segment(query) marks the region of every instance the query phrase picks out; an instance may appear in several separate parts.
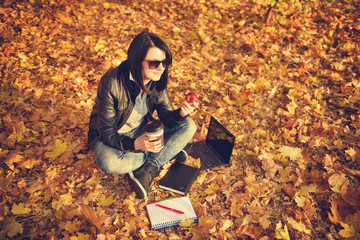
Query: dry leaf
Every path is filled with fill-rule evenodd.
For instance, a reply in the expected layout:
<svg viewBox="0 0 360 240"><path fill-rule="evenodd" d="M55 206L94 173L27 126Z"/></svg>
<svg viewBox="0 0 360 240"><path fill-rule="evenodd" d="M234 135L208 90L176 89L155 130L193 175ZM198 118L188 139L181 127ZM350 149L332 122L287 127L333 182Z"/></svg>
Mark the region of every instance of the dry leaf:
<svg viewBox="0 0 360 240"><path fill-rule="evenodd" d="M22 162L25 160L25 157L22 155L15 153L13 154L9 154L9 155L5 161L5 162L10 169L13 170L14 170L14 165L12 164Z"/></svg>
<svg viewBox="0 0 360 240"><path fill-rule="evenodd" d="M31 209L27 207L25 207L25 203L19 203L18 205L14 203L12 207L12 208L11 212L16 215L18 215L27 214L31 212Z"/></svg>
<svg viewBox="0 0 360 240"><path fill-rule="evenodd" d="M288 223L295 229L301 232L303 232L307 234L311 234L311 230L307 229L305 225L300 221L301 222L298 222L294 219L290 217L291 218L287 218Z"/></svg>
<svg viewBox="0 0 360 240"><path fill-rule="evenodd" d="M48 158L54 159L62 154L66 151L67 145L66 141L64 142L58 139L56 139L55 142L55 146L54 150L50 151L45 153L45 157Z"/></svg>
<svg viewBox="0 0 360 240"><path fill-rule="evenodd" d="M331 213L328 213L329 218L332 223L337 224L340 222L340 215L338 211L337 204L336 202L332 201L331 202L331 208L330 206Z"/></svg>
<svg viewBox="0 0 360 240"><path fill-rule="evenodd" d="M96 213L90 206L82 204L81 206L80 204L81 210L81 211L90 222L95 225L99 230L103 223L102 221Z"/></svg>
<svg viewBox="0 0 360 240"><path fill-rule="evenodd" d="M105 195L102 195L98 201L98 206L102 206L105 207L109 206L115 202L116 202L116 200L112 198L114 197L110 196L107 198L106 199Z"/></svg>
<svg viewBox="0 0 360 240"><path fill-rule="evenodd" d="M23 228L22 224L18 223L15 218L16 217L13 217L9 218L5 221L3 230L5 231L6 235L10 237L11 238L19 234L22 234L23 232Z"/></svg>
<svg viewBox="0 0 360 240"><path fill-rule="evenodd" d="M281 146L278 151L282 153L284 155L290 158L290 160L295 161L301 158L302 158L302 156L301 152L302 152L300 148L296 148L285 146Z"/></svg>
<svg viewBox="0 0 360 240"><path fill-rule="evenodd" d="M278 239L290 240L290 238L288 230L286 224L285 224L283 229L282 227L282 223L280 222L276 224L275 234L275 238Z"/></svg>

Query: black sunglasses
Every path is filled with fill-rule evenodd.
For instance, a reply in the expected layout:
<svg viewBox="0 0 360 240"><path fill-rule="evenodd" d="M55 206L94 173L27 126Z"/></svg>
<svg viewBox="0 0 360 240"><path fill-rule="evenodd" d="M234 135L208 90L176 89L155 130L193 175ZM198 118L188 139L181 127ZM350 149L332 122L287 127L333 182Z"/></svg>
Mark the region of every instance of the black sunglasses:
<svg viewBox="0 0 360 240"><path fill-rule="evenodd" d="M170 64L170 62L166 59L162 61L152 60L144 60L147 61L149 65L149 69L157 69L159 67L160 63L161 63L164 68L168 67Z"/></svg>

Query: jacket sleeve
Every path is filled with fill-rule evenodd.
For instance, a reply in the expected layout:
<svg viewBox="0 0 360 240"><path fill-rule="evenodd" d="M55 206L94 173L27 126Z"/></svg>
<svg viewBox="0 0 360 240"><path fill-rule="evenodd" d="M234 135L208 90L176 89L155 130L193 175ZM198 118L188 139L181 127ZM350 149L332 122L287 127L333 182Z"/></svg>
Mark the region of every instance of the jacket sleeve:
<svg viewBox="0 0 360 240"><path fill-rule="evenodd" d="M164 89L159 95L158 104L157 102L156 108L158 115L160 119L165 125L169 127L173 127L185 121L186 117L187 116L183 117L180 115L180 108L176 110L173 107L167 89Z"/></svg>
<svg viewBox="0 0 360 240"><path fill-rule="evenodd" d="M106 73L102 78L99 84L97 96L97 109L98 117L97 115L98 125L99 139L105 144L114 148L121 150L134 150L134 141L136 140L120 134L116 131L118 130L117 125L117 114L118 110L117 107L119 103L122 99L117 98L122 94L118 93L121 92L120 89L119 82L114 80L110 73Z"/></svg>

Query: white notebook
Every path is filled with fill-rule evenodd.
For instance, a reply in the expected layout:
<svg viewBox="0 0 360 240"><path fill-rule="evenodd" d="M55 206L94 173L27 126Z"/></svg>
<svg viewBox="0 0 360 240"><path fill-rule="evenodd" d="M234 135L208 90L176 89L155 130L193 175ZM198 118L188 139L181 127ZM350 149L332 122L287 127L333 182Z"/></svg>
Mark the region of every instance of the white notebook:
<svg viewBox="0 0 360 240"><path fill-rule="evenodd" d="M147 204L146 206L152 228L156 230L174 226L178 226L183 218L186 220L191 219L195 222L198 222L198 219L191 202L189 197L184 197L174 198Z"/></svg>

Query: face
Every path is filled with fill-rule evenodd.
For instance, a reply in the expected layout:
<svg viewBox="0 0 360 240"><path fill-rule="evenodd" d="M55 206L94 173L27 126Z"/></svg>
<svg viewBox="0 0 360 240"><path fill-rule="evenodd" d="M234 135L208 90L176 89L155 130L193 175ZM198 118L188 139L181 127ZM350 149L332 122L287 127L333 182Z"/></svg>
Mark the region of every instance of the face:
<svg viewBox="0 0 360 240"><path fill-rule="evenodd" d="M165 69L163 65L164 64L159 64L159 66L152 70L149 66L149 61L162 61L166 60L166 56L164 51L156 47L152 47L151 49L150 47L145 58L142 63L142 73L144 81L144 84L147 84L150 80L155 81L159 81Z"/></svg>

